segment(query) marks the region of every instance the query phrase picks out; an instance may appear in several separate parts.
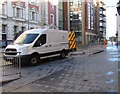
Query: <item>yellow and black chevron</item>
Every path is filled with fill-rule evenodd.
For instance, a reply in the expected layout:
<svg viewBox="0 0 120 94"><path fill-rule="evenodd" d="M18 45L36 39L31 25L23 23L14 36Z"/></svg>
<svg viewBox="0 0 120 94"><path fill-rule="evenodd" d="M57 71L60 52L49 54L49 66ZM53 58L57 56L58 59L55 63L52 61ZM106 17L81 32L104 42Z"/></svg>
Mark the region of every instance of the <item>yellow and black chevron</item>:
<svg viewBox="0 0 120 94"><path fill-rule="evenodd" d="M67 32L69 33L69 49L76 49L76 42L75 33L76 32L72 31Z"/></svg>

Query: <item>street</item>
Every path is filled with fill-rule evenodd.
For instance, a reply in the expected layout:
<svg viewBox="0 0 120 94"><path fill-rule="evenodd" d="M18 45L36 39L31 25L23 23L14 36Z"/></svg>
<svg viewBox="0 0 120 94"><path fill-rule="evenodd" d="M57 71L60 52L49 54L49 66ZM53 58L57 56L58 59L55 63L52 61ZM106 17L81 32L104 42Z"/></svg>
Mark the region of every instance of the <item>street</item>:
<svg viewBox="0 0 120 94"><path fill-rule="evenodd" d="M62 2L58 0L1 0L0 3L1 10L0 17L0 31L1 29L0 38L0 87L0 92L6 93L21 92L29 93L30 92L34 93L35 92L77 92L81 94L81 92L86 92L98 94L105 93L120 93L120 61L120 11L120 0L84 0L75 1L77 0L70 1L66 1L62 0Z"/></svg>
<svg viewBox="0 0 120 94"><path fill-rule="evenodd" d="M75 55L69 56L65 59L61 59L57 58L57 59L46 60L41 64L37 66L23 66L22 69L22 75L21 79L8 83L4 84L3 87L3 92L118 92L118 72L120 72L120 70L118 67L118 61L120 61L118 57L120 56L119 54L118 56L118 50L116 46L114 46L108 45L105 51L103 52L91 55Z"/></svg>

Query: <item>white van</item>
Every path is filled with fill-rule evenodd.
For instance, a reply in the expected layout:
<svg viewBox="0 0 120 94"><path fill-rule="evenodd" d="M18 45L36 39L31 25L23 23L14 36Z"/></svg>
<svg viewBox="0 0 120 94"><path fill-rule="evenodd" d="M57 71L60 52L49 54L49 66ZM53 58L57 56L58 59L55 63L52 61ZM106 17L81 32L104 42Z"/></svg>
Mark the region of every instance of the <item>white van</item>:
<svg viewBox="0 0 120 94"><path fill-rule="evenodd" d="M68 38L69 36L67 31L60 30L54 29L34 29L26 31L19 36L14 42L13 44L9 45L5 48L5 52L6 52L4 55L5 58L14 56L18 57L19 55L20 54L15 53L16 52L20 52L21 63L22 61L22 63L24 62L25 63L26 62L32 65L34 65L38 64L40 59L45 58L51 57L52 56L59 55L63 58L65 58L65 57L69 52L69 42ZM11 53L13 51L15 52L13 53Z"/></svg>

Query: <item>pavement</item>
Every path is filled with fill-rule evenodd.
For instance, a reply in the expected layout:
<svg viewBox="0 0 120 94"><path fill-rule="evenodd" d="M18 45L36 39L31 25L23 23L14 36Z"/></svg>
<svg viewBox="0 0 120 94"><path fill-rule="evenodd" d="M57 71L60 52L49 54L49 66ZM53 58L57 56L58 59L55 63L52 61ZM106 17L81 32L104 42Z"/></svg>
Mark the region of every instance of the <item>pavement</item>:
<svg viewBox="0 0 120 94"><path fill-rule="evenodd" d="M71 52L70 55L85 55L83 54L90 55L94 54L104 51L106 48L106 46L100 45L92 45L86 48L78 48L77 51Z"/></svg>
<svg viewBox="0 0 120 94"><path fill-rule="evenodd" d="M71 52L67 58L62 60L56 60L58 61L57 63L55 59L53 62L48 61L50 62L39 66L29 67L27 67L24 69L22 74L23 74L21 78L15 81L3 85L3 91L6 92L86 92L102 92L100 93L94 93L96 94L100 94L106 92L111 92L106 94L117 94L113 92L117 92L118 88L118 52L116 48L114 47L107 47L106 51L105 51L102 53L96 52L100 54L98 54L90 55L92 54L88 52L91 52L93 47L91 47L90 50L84 49L85 53L80 55L81 54L77 52L79 51L75 51L73 55L72 52ZM27 72L29 73L25 74L25 70L29 71ZM97 48L101 47L100 46L95 49L98 51Z"/></svg>
<svg viewBox="0 0 120 94"><path fill-rule="evenodd" d="M43 78L47 75L43 74L45 72L38 72L40 71L36 72L35 74L28 75L29 76L24 76L20 78L16 77L18 78L14 77L11 79L11 77L7 78L3 78L1 81L1 83L7 83L11 81L15 80L17 80L14 82L18 82L17 81L20 83L16 85L18 85L18 87L19 87L23 85L24 87L24 85L34 81L38 79L39 78L40 79L39 75L44 75L40 77ZM81 56L79 55L83 56L86 55L90 55L98 53L104 51L106 47L105 47L102 45L91 45L93 46L89 46L89 47L85 49L81 49L81 48L76 51L72 52L70 52L68 57L72 58L70 57L72 56L77 56L75 55ZM48 73L46 73L50 75L53 73L48 71L47 70ZM32 77L29 81L26 80L30 79L28 78L32 76L33 75L33 79ZM60 67L60 70L57 71L59 71L65 69ZM5 49L0 49L0 51L3 51ZM38 75L39 76L34 76L34 75ZM13 88L12 89L8 89L8 90L12 90ZM71 60L70 58L68 61ZM20 79L18 80L15 79ZM26 82L28 83L25 83Z"/></svg>

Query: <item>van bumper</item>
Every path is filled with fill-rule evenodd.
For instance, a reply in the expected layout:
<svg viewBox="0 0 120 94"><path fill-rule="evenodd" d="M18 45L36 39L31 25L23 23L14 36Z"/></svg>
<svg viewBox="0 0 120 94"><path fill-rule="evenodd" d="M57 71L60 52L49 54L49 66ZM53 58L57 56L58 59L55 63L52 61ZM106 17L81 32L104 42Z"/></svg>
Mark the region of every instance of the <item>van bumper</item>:
<svg viewBox="0 0 120 94"><path fill-rule="evenodd" d="M19 63L20 61L21 64L25 64L29 63L30 57L30 55L24 55L20 56L3 56L3 58L6 62L10 61L8 62L15 63Z"/></svg>

